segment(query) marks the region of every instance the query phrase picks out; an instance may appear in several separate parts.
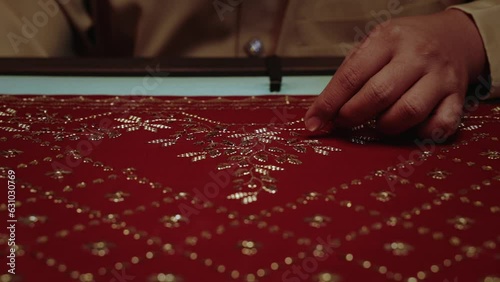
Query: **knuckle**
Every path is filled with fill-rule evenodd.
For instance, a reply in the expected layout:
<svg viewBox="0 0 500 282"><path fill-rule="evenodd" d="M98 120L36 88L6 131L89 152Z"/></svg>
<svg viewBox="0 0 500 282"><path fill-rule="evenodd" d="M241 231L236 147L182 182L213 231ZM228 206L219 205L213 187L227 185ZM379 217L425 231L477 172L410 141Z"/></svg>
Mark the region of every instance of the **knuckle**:
<svg viewBox="0 0 500 282"><path fill-rule="evenodd" d="M405 31L405 27L399 24L391 23L388 26L387 32L388 36L389 36L394 39L400 39L404 33Z"/></svg>
<svg viewBox="0 0 500 282"><path fill-rule="evenodd" d="M343 70L338 73L338 80L340 84L345 90L350 91L355 91L357 86L357 80L358 82L360 76L358 70L351 66L346 66Z"/></svg>
<svg viewBox="0 0 500 282"><path fill-rule="evenodd" d="M401 114L402 118L412 120L414 121L423 119L425 112L422 106L418 103L412 100L407 99L402 101L404 101L404 103L401 109Z"/></svg>
<svg viewBox="0 0 500 282"><path fill-rule="evenodd" d="M374 28L370 34L370 35L375 36L381 35L381 37L385 40L393 41L397 41L401 39L405 32L405 27L399 23L396 22L392 20L390 20L385 22L381 23Z"/></svg>
<svg viewBox="0 0 500 282"><path fill-rule="evenodd" d="M393 86L389 83L385 82L371 82L368 87L368 98L370 103L383 104L385 104L389 102L390 94L393 90Z"/></svg>
<svg viewBox="0 0 500 282"><path fill-rule="evenodd" d="M345 106L341 108L338 114L338 118L343 121L343 123L355 122L358 116L355 111L352 107L347 107Z"/></svg>
<svg viewBox="0 0 500 282"><path fill-rule="evenodd" d="M326 112L324 113L329 113L331 114L335 112L336 111L335 102L334 98L332 96L334 95L322 95L319 101L319 105L322 111Z"/></svg>
<svg viewBox="0 0 500 282"><path fill-rule="evenodd" d="M447 84L447 88L448 92L453 93L460 93L464 92L463 88L467 87L465 86L464 86L462 82L456 81L455 82L451 82Z"/></svg>
<svg viewBox="0 0 500 282"><path fill-rule="evenodd" d="M422 40L422 41L415 45L415 52L420 56L426 59L430 59L434 60L441 57L441 49L438 43L434 41L430 40Z"/></svg>
<svg viewBox="0 0 500 282"><path fill-rule="evenodd" d="M373 38L374 37L379 36L377 35L381 34L385 35L387 32L387 27L389 24L388 22L384 22L384 23L379 24L374 27L370 30L369 37Z"/></svg>
<svg viewBox="0 0 500 282"><path fill-rule="evenodd" d="M382 23L383 28L382 30L384 31L385 35L390 37L393 38L397 38L401 35L402 27L402 26L393 22L389 21L388 22Z"/></svg>
<svg viewBox="0 0 500 282"><path fill-rule="evenodd" d="M444 83L442 83L446 86L446 90L451 93L458 93L463 92L463 90L466 86L467 80L463 78L464 76L459 74L455 67L448 66L450 67L446 67L444 78L445 76Z"/></svg>

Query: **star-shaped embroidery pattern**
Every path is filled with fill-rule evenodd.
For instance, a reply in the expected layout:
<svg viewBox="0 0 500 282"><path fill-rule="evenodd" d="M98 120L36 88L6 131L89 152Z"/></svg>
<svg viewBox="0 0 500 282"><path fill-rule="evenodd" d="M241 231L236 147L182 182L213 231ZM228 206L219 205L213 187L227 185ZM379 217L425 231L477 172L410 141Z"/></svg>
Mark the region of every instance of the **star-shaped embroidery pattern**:
<svg viewBox="0 0 500 282"><path fill-rule="evenodd" d="M208 159L225 158L222 162L217 165L216 170L227 171L233 178L235 192L227 196L228 199L241 200L242 203L246 204L256 201L259 193L264 192L273 194L277 192L277 179L272 176L272 172L285 170L285 164L298 165L303 164L297 153L303 154L309 151L326 156L333 152L341 152L339 148L322 145L320 141L303 137L299 132L304 130L300 127L289 126L298 122L279 125L274 124L266 125L246 125L226 124L187 114L182 114L187 117L176 119L180 124L174 123L170 124L176 132L167 138L151 140L149 144L160 144L165 147L172 146L180 142L191 142L200 149L180 154L179 158L189 158L193 163Z"/></svg>

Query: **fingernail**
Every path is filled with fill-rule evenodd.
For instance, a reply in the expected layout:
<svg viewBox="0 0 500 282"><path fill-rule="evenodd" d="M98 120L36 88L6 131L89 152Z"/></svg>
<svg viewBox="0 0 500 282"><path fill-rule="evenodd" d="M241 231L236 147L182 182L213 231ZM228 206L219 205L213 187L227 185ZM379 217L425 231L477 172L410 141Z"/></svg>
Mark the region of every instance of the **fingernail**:
<svg viewBox="0 0 500 282"><path fill-rule="evenodd" d="M311 116L313 117L308 118L305 122L306 129L312 132L314 132L320 130L323 126L322 120L315 116Z"/></svg>

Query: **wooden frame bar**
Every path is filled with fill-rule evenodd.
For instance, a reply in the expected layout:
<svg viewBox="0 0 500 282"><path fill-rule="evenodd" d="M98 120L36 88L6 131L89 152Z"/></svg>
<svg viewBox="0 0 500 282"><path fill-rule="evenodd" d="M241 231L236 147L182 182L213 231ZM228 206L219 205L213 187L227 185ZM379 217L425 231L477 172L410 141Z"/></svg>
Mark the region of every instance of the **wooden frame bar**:
<svg viewBox="0 0 500 282"><path fill-rule="evenodd" d="M0 75L51 75L74 76L139 76L149 74L153 69L156 75L181 76L268 76L268 69L265 58L244 58L232 59L224 58L218 59L212 58L123 58L5 58L0 58ZM281 58L281 67L283 75L332 75L342 62L342 58L331 57L333 58Z"/></svg>

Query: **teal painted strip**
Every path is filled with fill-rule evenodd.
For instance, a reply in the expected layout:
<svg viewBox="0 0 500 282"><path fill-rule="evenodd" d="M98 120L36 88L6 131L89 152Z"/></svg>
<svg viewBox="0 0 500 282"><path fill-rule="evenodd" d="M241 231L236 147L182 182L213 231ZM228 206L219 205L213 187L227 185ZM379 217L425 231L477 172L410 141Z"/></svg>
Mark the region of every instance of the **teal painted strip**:
<svg viewBox="0 0 500 282"><path fill-rule="evenodd" d="M105 95L151 95L170 96L174 95L185 96L230 96L263 95L270 94L268 77L191 77L187 78L171 77L158 78L150 77L74 77L49 76L0 76L0 94L51 94L55 95L62 94ZM330 80L330 76L295 76L284 78L281 94L293 95L310 94L319 94Z"/></svg>

